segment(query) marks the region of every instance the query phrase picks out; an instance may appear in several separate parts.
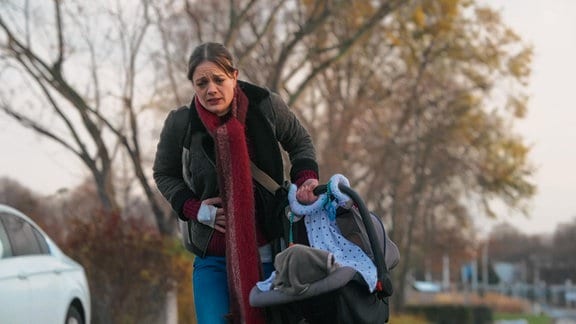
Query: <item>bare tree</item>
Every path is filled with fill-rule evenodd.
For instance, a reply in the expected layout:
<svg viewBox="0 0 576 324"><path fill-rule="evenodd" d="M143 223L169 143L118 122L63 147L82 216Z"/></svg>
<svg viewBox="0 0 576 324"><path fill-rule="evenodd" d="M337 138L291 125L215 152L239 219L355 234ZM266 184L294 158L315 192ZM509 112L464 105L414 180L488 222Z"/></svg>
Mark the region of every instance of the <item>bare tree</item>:
<svg viewBox="0 0 576 324"><path fill-rule="evenodd" d="M142 2L139 6L126 8L117 1L115 9L73 2L64 3L54 0L51 7L46 3L36 6L27 2L21 7L15 4L3 3L4 13L0 17L0 23L4 36L0 45L2 55L3 79L14 78L13 86L2 93L0 109L23 125L58 143L82 161L94 179L100 199L105 209L109 211L121 210L117 194L118 180L122 174L114 162L120 157L126 157L130 165L131 178L136 179L141 190L147 198L160 232L170 234L172 230L148 180L142 151L139 116L143 111L137 88L139 75L144 73L147 65L142 59L143 45L151 23L148 2ZM12 91L24 88L36 95L23 105L20 97L14 96ZM51 12L53 17L46 16L45 12Z"/></svg>

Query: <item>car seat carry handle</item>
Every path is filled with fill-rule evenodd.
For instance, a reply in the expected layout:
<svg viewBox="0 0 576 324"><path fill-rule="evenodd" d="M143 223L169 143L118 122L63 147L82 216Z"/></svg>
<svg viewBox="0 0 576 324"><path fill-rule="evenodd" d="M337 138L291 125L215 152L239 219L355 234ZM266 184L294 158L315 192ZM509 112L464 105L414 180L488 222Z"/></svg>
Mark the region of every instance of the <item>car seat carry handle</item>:
<svg viewBox="0 0 576 324"><path fill-rule="evenodd" d="M364 202L357 192L344 184L340 183L339 182L338 187L340 191L349 196L355 203L362 218L363 223L366 229L372 251L374 255L374 259L377 270L377 284L376 289L378 297L381 299L392 295L393 289L388 270L385 263L385 249L382 249L377 245L378 239L371 217L372 217ZM323 184L316 187L313 191L316 196L327 192L327 185ZM381 243L386 245L386 232L384 229L384 242Z"/></svg>
<svg viewBox="0 0 576 324"><path fill-rule="evenodd" d="M319 185L315 187L313 191L314 195L318 196L322 194L327 192L327 185L325 184L319 184Z"/></svg>

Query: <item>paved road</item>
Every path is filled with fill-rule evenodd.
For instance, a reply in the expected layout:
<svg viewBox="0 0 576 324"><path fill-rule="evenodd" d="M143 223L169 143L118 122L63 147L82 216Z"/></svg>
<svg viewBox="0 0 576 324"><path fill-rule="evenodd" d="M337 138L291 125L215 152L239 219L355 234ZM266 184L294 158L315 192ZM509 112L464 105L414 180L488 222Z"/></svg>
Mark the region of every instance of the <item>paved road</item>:
<svg viewBox="0 0 576 324"><path fill-rule="evenodd" d="M576 324L576 309L547 309L549 310L545 310L545 313L555 319L554 324Z"/></svg>
<svg viewBox="0 0 576 324"><path fill-rule="evenodd" d="M556 319L554 322L554 324L576 324L576 320L572 319Z"/></svg>
<svg viewBox="0 0 576 324"><path fill-rule="evenodd" d="M563 309L547 308L542 311L546 314L554 319L553 324L576 324L576 309ZM524 319L518 319L516 320L500 320L495 322L495 324L528 324L528 321Z"/></svg>

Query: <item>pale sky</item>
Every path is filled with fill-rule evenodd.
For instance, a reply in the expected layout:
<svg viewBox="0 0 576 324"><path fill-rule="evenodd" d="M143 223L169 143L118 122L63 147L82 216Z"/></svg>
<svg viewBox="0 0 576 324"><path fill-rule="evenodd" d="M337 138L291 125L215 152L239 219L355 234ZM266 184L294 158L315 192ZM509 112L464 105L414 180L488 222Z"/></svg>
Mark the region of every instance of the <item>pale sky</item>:
<svg viewBox="0 0 576 324"><path fill-rule="evenodd" d="M526 233L551 233L558 223L571 221L576 215L576 165L576 105L576 0L483 0L502 13L505 21L525 40L534 46L535 52L530 89L530 97L528 117L517 125L517 130L533 147L530 159L538 169L535 180L539 190L531 205L531 215L528 220L519 215L502 215L505 219ZM86 171L69 154L47 140L41 140L29 130L24 130L4 115L0 113L0 145L2 152L0 159L0 177L9 176L40 194L51 195L61 188L74 186L85 177Z"/></svg>
<svg viewBox="0 0 576 324"><path fill-rule="evenodd" d="M527 118L519 123L517 129L533 147L530 158L538 169L535 179L538 188L538 192L532 203L530 220L516 214L507 220L527 233L537 233L552 232L558 223L571 221L576 215L576 171L576 88L576 0L484 0L503 14L504 21L518 33L526 41L534 46L533 70L530 85L530 96L529 109Z"/></svg>

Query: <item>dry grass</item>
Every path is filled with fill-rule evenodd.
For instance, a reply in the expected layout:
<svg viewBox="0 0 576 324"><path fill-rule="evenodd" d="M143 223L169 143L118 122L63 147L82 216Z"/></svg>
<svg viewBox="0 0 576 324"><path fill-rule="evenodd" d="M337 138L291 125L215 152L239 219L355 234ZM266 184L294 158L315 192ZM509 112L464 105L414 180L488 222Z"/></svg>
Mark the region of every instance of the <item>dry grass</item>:
<svg viewBox="0 0 576 324"><path fill-rule="evenodd" d="M490 292L485 294L483 296L473 293L447 292L433 294L427 293L409 292L407 300L409 305L430 304L446 304L457 305L461 304L470 305L485 305L491 308L496 313L523 313L530 312L531 308L531 304L528 301L521 299Z"/></svg>
<svg viewBox="0 0 576 324"><path fill-rule="evenodd" d="M400 315L392 315L389 321L390 324L428 324L428 322L422 317L420 317L412 315L402 314L398 314Z"/></svg>

